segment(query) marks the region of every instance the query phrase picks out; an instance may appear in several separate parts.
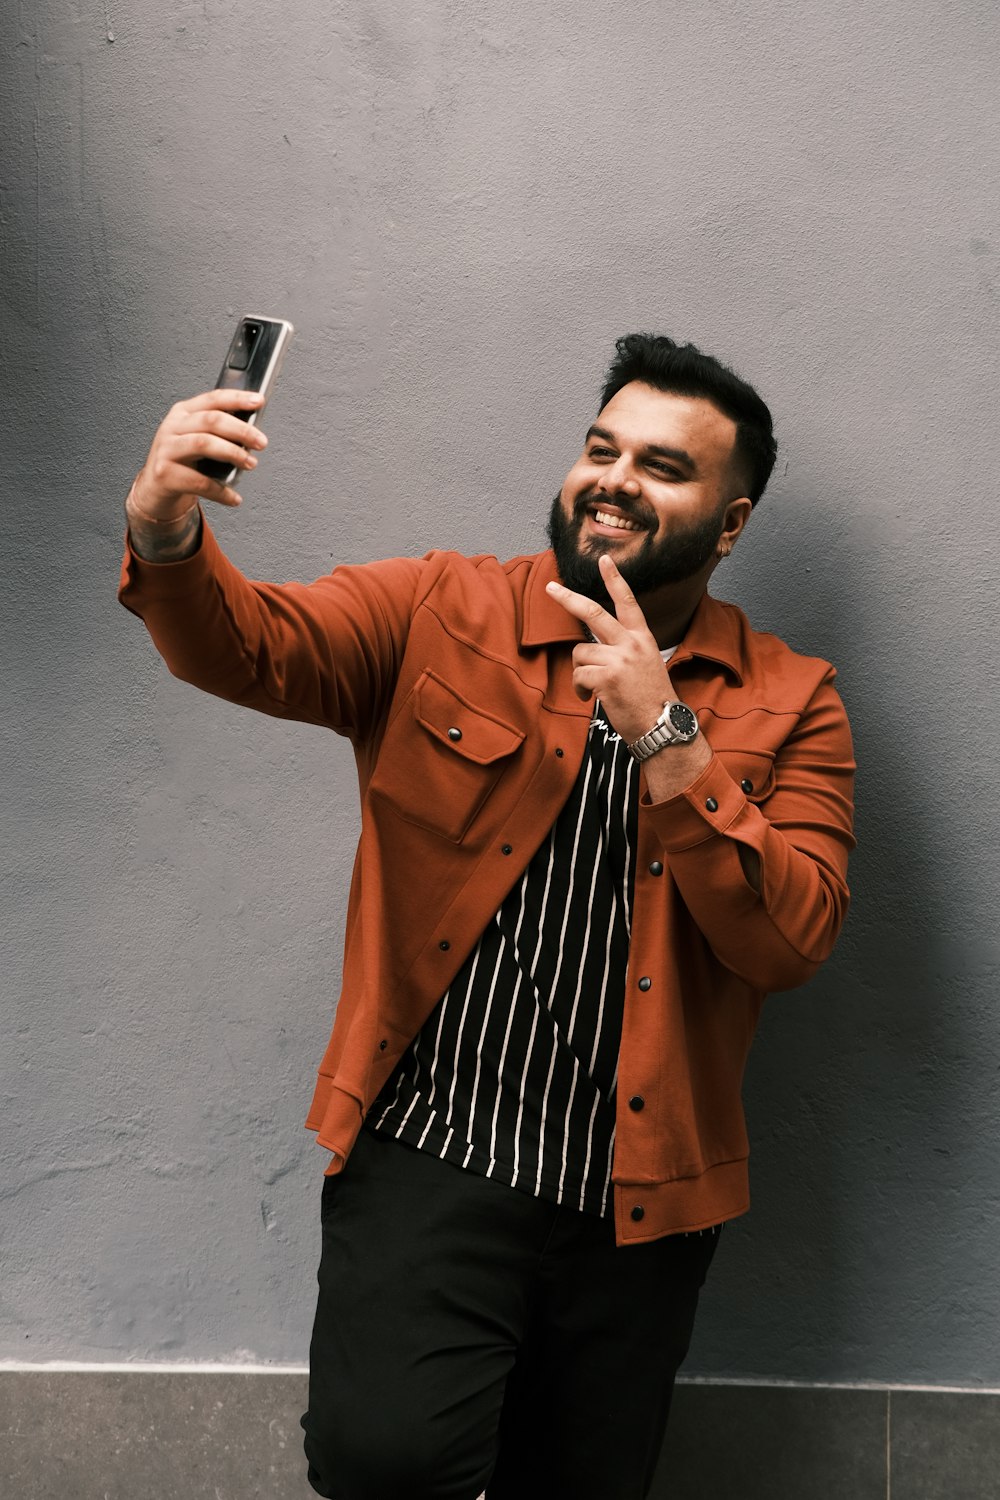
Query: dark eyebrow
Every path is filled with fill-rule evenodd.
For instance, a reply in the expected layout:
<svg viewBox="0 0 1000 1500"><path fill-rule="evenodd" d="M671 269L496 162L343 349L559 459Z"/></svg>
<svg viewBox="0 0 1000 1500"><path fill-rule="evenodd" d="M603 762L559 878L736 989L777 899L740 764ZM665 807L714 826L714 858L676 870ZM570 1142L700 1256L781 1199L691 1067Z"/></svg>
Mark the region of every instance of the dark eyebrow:
<svg viewBox="0 0 1000 1500"><path fill-rule="evenodd" d="M644 449L645 453L663 457L675 462L686 468L692 474L697 473L697 466L693 458L684 450L657 444L647 444ZM594 424L588 430L584 441L589 442L591 438L596 437L617 447L618 441L614 434L608 430Z"/></svg>

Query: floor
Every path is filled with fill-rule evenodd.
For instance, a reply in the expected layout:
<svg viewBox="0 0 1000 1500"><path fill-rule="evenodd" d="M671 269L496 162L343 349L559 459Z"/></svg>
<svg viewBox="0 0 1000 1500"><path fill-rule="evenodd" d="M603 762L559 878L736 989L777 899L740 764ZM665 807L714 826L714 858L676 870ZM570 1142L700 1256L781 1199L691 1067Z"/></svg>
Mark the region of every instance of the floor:
<svg viewBox="0 0 1000 1500"><path fill-rule="evenodd" d="M305 1377L289 1374L0 1372L0 1496L5 1500L232 1500L316 1500L305 1479L299 1423L305 1392ZM678 1386L670 1432L650 1500L996 1500L1000 1493L1000 1394L931 1391L701 1385Z"/></svg>

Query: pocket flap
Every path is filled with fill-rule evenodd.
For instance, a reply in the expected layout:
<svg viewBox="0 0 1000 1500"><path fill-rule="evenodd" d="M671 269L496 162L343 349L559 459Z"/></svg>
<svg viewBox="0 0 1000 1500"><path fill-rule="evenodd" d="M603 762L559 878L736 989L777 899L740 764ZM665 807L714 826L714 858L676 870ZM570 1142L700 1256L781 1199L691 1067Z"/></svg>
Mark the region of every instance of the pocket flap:
<svg viewBox="0 0 1000 1500"><path fill-rule="evenodd" d="M775 774L773 757L765 752L747 751L726 748L716 752L728 773L744 793L749 801L757 803L765 799L774 788Z"/></svg>
<svg viewBox="0 0 1000 1500"><path fill-rule="evenodd" d="M525 739L525 734L479 707L472 704L428 669L416 686L416 718L436 739L463 758L481 764L487 764L514 753Z"/></svg>

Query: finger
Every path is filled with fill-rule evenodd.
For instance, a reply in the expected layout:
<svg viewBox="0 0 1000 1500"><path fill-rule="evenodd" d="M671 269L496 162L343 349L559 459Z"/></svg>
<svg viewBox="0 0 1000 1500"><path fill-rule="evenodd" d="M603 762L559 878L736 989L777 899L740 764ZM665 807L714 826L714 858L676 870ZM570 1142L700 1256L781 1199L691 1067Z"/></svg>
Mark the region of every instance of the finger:
<svg viewBox="0 0 1000 1500"><path fill-rule="evenodd" d="M589 666L605 668L615 660L614 648L595 642L588 641L581 643L573 648L572 657L574 668L581 668Z"/></svg>
<svg viewBox="0 0 1000 1500"><path fill-rule="evenodd" d="M230 487L219 485L217 493L201 497L232 508L239 507L242 503L242 498L238 492Z"/></svg>
<svg viewBox="0 0 1000 1500"><path fill-rule="evenodd" d="M204 475L185 464L162 461L155 466L152 476L157 486L168 494L176 496L187 495L232 507L240 506L242 498L234 489Z"/></svg>
<svg viewBox="0 0 1000 1500"><path fill-rule="evenodd" d="M647 623L641 607L610 554L604 552L598 561L603 580L614 605L616 618L626 629L633 629L647 627Z"/></svg>
<svg viewBox="0 0 1000 1500"><path fill-rule="evenodd" d="M210 433L186 433L173 436L166 436L163 441L163 456L167 461L182 464L194 464L198 459L208 458L247 470L254 468L258 462L257 458L243 447Z"/></svg>
<svg viewBox="0 0 1000 1500"><path fill-rule="evenodd" d="M547 592L571 614L585 624L598 641L605 643L611 643L620 638L623 632L616 619L598 604L582 595L568 589L563 585L554 581L546 584Z"/></svg>
<svg viewBox="0 0 1000 1500"><path fill-rule="evenodd" d="M194 412L182 407L175 409L164 425L167 432L177 434L201 432L215 433L245 447L264 448L268 442L266 435L257 427L235 415L215 409L206 409Z"/></svg>
<svg viewBox="0 0 1000 1500"><path fill-rule="evenodd" d="M258 409L264 402L260 392L225 388L216 388L210 391L203 392L191 398L186 398L176 405L191 411L198 411L211 408L229 411Z"/></svg>
<svg viewBox="0 0 1000 1500"><path fill-rule="evenodd" d="M591 668L574 670L572 681L575 693L583 702L599 695L602 675L597 669Z"/></svg>

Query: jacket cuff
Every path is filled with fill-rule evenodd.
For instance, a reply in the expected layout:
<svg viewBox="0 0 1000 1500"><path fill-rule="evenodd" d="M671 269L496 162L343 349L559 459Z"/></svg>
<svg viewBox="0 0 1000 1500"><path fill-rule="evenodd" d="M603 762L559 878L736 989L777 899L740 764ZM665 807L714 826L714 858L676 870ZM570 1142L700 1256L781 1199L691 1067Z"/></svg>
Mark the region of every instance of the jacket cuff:
<svg viewBox="0 0 1000 1500"><path fill-rule="evenodd" d="M133 549L128 529L125 535L125 551L120 572L119 600L129 608L184 596L197 591L216 573L220 549L203 515L201 537L196 551L181 561L156 563L143 559Z"/></svg>
<svg viewBox="0 0 1000 1500"><path fill-rule="evenodd" d="M714 755L693 783L672 797L657 803L649 801L647 792L643 794L642 803L646 816L651 818L662 846L668 853L682 851L729 831L733 824L744 815L750 805L742 790L732 778L717 755Z"/></svg>

